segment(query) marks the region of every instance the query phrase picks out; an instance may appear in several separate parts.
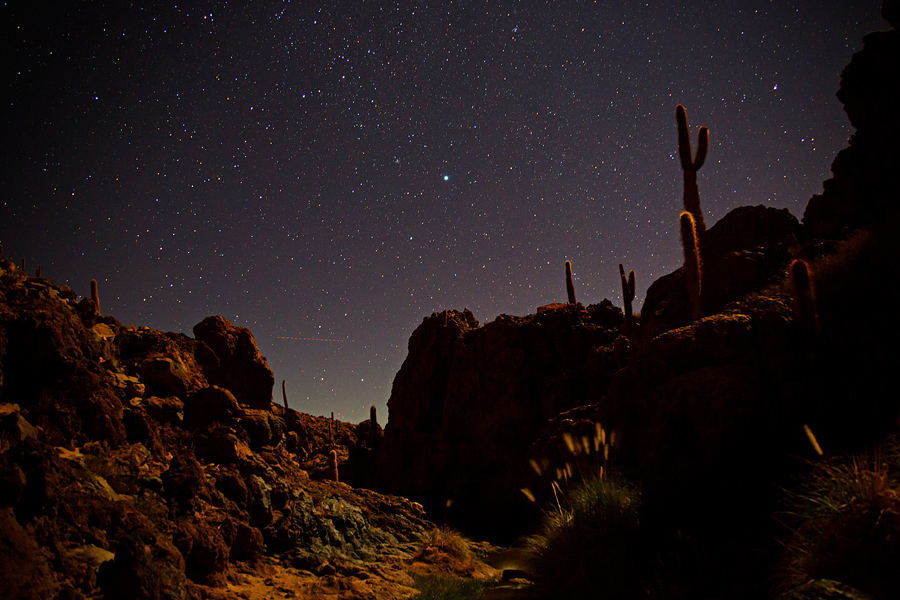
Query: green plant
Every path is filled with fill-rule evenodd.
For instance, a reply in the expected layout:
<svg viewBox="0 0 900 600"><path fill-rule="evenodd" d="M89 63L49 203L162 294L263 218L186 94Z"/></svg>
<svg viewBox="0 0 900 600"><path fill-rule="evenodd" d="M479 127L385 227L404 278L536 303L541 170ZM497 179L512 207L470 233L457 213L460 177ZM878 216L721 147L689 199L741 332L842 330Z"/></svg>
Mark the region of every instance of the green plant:
<svg viewBox="0 0 900 600"><path fill-rule="evenodd" d="M420 592L412 599L419 600L475 600L483 597L484 590L492 586L494 582L490 580L464 579L450 576L430 575L417 575L413 574L414 586Z"/></svg>
<svg viewBox="0 0 900 600"><path fill-rule="evenodd" d="M631 320L633 313L632 303L635 296L635 274L633 270L630 271L628 278L626 278L624 268L622 264L619 264L619 268L623 294L623 299L626 324Z"/></svg>
<svg viewBox="0 0 900 600"><path fill-rule="evenodd" d="M708 148L709 134L708 129L704 126L699 129L697 152L693 157L685 107L679 104L676 108L676 117L678 129L678 140L680 160L683 172L684 190L683 199L685 210L691 213L694 218L699 237L707 230L702 213L697 182L697 172L704 164Z"/></svg>
<svg viewBox="0 0 900 600"><path fill-rule="evenodd" d="M900 598L900 508L899 451L895 441L874 452L850 457L832 459L816 464L811 473L795 490L787 492L787 508L781 516L794 530L787 540L779 578L784 589L817 578L837 580L852 586L874 598Z"/></svg>
<svg viewBox="0 0 900 600"><path fill-rule="evenodd" d="M565 263L566 279L566 284L568 299L568 304L575 304L576 302L573 280L571 262L567 260Z"/></svg>
<svg viewBox="0 0 900 600"><path fill-rule="evenodd" d="M690 211L683 211L680 216L680 227L685 260L685 270L687 291L691 310L692 321L702 318L701 295L701 287L702 279L700 255L698 244L698 234L695 221Z"/></svg>
<svg viewBox="0 0 900 600"><path fill-rule="evenodd" d="M607 476L595 476L586 479L565 497L557 495L555 504L546 512L539 531L527 540L539 588L553 597L588 598L636 598L644 596L648 587L649 561L645 557L639 524L640 492L637 487Z"/></svg>

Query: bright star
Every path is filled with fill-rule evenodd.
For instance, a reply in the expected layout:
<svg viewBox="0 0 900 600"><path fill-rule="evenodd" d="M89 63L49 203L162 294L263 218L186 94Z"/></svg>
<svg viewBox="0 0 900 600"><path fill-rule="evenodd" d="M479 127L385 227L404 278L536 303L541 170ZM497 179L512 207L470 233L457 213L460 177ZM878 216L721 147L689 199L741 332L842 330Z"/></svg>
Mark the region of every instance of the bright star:
<svg viewBox="0 0 900 600"><path fill-rule="evenodd" d="M449 176L448 175L444 175L442 179L446 181L449 180Z"/></svg>

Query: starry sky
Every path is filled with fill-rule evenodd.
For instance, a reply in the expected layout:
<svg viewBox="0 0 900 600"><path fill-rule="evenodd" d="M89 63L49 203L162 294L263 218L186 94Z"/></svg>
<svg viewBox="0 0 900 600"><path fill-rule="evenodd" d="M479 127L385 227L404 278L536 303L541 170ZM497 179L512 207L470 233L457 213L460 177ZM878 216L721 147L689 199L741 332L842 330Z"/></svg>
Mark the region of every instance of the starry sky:
<svg viewBox="0 0 900 600"><path fill-rule="evenodd" d="M695 144L698 125L710 127L710 151L698 179L707 223L712 224L736 206L762 204L791 210L799 219L810 196L821 191L835 155L853 132L836 97L841 72L868 32L887 28L877 0L769 1L667 2L386 1L255 0L244 2L4 2L0 8L4 48L0 182L0 238L7 257L87 296L90 279L98 279L101 309L124 323L186 333L207 315L219 314L252 331L276 378L275 400L284 378L293 409L360 422L375 403L382 425L393 378L406 356L408 338L424 317L447 308L470 308L482 324L501 314L526 315L545 303L566 301L564 261L572 260L578 301L622 303L617 264L636 270L638 308L650 283L682 264L677 221L682 202L674 107L685 104Z"/></svg>

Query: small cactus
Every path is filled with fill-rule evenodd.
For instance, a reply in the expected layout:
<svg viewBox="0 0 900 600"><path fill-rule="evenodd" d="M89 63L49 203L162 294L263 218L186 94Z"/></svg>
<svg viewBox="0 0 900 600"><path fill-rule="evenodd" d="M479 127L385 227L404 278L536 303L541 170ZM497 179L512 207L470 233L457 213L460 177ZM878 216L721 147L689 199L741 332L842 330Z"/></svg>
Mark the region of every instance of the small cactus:
<svg viewBox="0 0 900 600"><path fill-rule="evenodd" d="M338 467L338 455L336 450L332 449L329 453L328 478L336 482L340 481L339 480Z"/></svg>
<svg viewBox="0 0 900 600"><path fill-rule="evenodd" d="M633 270L630 271L628 278L626 278L624 268L622 264L619 264L620 277L623 291L623 299L626 322L631 320L633 313L632 303L635 296L635 274Z"/></svg>
<svg viewBox="0 0 900 600"><path fill-rule="evenodd" d="M694 219L698 238L706 231L706 227L701 208L697 180L697 172L704 164L708 148L709 136L708 128L704 126L699 129L699 136L696 156L692 156L692 151L685 107L679 104L676 108L676 117L678 128L678 140L680 160L683 172L684 188L683 202L685 210L691 213Z"/></svg>
<svg viewBox="0 0 900 600"><path fill-rule="evenodd" d="M820 327L816 306L813 274L810 265L803 259L794 259L790 265L790 280L795 311L802 326L808 334L818 335Z"/></svg>
<svg viewBox="0 0 900 600"><path fill-rule="evenodd" d="M100 310L98 288L97 279L92 279L90 282L90 290L91 298L94 302L97 310L97 314L100 315Z"/></svg>
<svg viewBox="0 0 900 600"><path fill-rule="evenodd" d="M377 416L377 410L375 405L370 406L370 421L373 431L377 431L378 427Z"/></svg>
<svg viewBox="0 0 900 600"><path fill-rule="evenodd" d="M684 252L687 291L690 303L692 320L697 320L702 317L701 298L701 284L702 278L700 258L698 243L698 234L692 214L685 210L680 216L680 226Z"/></svg>
<svg viewBox="0 0 900 600"><path fill-rule="evenodd" d="M42 266L40 265L39 264L36 270L36 278L42 278Z"/></svg>
<svg viewBox="0 0 900 600"><path fill-rule="evenodd" d="M571 262L567 260L565 263L566 277L566 284L568 299L568 304L575 304L576 302L572 273Z"/></svg>
<svg viewBox="0 0 900 600"><path fill-rule="evenodd" d="M282 387L283 401L284 407L287 411L288 407L288 402L286 392L286 383L284 379L282 382Z"/></svg>

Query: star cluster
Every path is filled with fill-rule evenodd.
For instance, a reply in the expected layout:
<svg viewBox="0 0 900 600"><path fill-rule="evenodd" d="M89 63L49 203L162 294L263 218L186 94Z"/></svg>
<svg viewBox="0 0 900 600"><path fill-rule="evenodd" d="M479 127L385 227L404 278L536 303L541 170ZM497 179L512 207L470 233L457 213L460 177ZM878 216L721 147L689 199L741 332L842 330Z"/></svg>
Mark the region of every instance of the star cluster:
<svg viewBox="0 0 900 600"><path fill-rule="evenodd" d="M580 302L621 301L617 264L637 272L637 307L649 283L681 264L677 227L681 193L674 118L676 104L685 104L692 129L710 127L711 151L698 179L708 224L739 205L760 204L789 209L799 218L810 195L819 192L836 153L852 132L835 96L841 72L867 32L883 28L878 2L827 2L813 11L800 2L726 1L697 10L682 2L341 2L260 0L247 3L62 3L56 9L8 2L0 8L5 54L0 195L0 237L8 255L85 295L90 278L99 280L103 311L129 323L188 333L206 315L219 314L251 330L296 409L358 421L367 417L369 404L384 405L413 329L432 311L469 307L482 322L565 299L563 262L571 259Z"/></svg>

